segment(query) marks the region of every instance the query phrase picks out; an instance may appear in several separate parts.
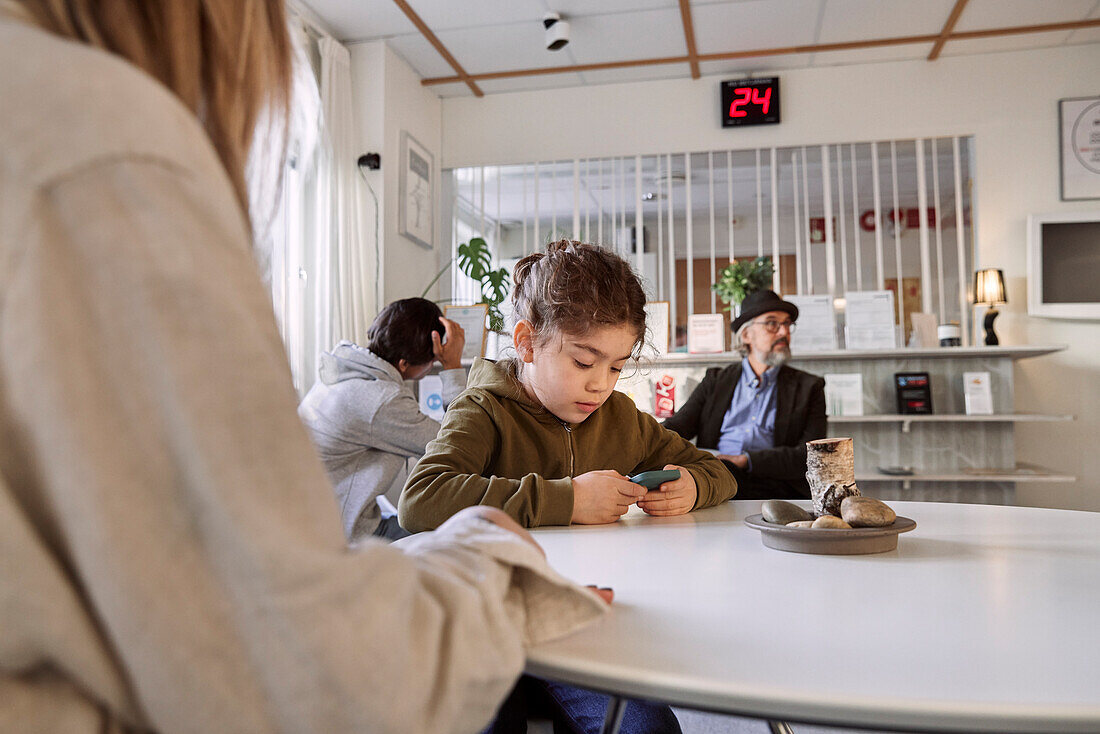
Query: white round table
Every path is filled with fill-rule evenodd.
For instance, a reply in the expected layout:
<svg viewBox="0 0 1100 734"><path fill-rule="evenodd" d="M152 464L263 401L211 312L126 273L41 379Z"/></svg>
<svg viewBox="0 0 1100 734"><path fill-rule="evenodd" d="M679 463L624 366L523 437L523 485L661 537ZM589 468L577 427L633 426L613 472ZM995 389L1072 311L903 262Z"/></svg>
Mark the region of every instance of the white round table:
<svg viewBox="0 0 1100 734"><path fill-rule="evenodd" d="M1100 732L1100 513L963 504L890 502L898 514L916 520L917 528L900 536L897 550L876 555L832 556L791 553L764 548L758 531L743 525L743 517L759 512L759 501L737 501L675 518L650 518L635 508L616 525L537 529L534 533L555 569L580 582L615 588L613 614L579 633L529 651L527 673L623 696L654 699L676 705L776 720L929 731L1036 732Z"/></svg>

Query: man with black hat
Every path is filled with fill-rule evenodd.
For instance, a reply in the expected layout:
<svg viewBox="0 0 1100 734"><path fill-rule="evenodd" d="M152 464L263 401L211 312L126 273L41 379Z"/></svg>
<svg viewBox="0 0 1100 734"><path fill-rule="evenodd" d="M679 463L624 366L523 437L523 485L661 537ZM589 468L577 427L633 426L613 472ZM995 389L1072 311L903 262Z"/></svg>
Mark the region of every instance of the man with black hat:
<svg viewBox="0 0 1100 734"><path fill-rule="evenodd" d="M799 313L796 304L783 300L771 289L752 293L742 301L740 314L732 323L735 347L744 359L724 368L712 367L681 409L665 421L663 425L687 439L696 438L698 447L714 451L736 478L738 485L737 499L797 499L811 496L806 479L806 442L826 437L824 379L785 365L790 358L789 340Z"/></svg>

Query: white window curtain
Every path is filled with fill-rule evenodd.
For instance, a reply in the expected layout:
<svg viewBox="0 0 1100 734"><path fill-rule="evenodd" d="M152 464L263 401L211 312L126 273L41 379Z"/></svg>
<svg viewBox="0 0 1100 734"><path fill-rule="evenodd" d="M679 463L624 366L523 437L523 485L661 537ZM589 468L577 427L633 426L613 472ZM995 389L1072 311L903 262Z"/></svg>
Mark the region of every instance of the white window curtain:
<svg viewBox="0 0 1100 734"><path fill-rule="evenodd" d="M327 273L330 280L330 316L328 320L325 349L342 338L365 344L368 327L378 310L377 297L378 243L364 221L363 205L368 193L357 166L359 151L356 146L349 50L332 38L324 37L319 42L321 66L321 96L324 126L330 145L330 154L321 169L326 187L330 234L325 241L329 244Z"/></svg>
<svg viewBox="0 0 1100 734"><path fill-rule="evenodd" d="M303 27L292 28L298 50L294 86L291 137L280 210L273 227L272 270L272 297L298 394L303 396L317 379L318 356L343 338L364 344L369 325L377 311L377 244L374 227L365 227L363 210L368 191L358 173L351 86L349 50L331 38L321 35L316 42Z"/></svg>

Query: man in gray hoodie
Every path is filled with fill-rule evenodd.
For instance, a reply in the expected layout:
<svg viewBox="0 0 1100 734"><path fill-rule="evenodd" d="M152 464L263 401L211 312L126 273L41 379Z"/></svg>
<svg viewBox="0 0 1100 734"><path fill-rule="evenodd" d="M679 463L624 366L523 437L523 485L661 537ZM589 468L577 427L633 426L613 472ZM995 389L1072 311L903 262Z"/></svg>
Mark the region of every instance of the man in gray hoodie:
<svg viewBox="0 0 1100 734"><path fill-rule="evenodd" d="M392 513L383 513L377 499L391 487L409 457L421 457L428 442L436 438L441 424L422 413L409 382L425 377L435 360L441 362L442 396L446 406L466 387L466 374L460 363L465 337L461 326L443 317L437 305L421 297L395 301L384 308L369 328L367 348L345 341L321 355L318 380L299 405L298 414L309 432L333 484L339 504L345 533L350 544L370 535L391 539L407 536Z"/></svg>

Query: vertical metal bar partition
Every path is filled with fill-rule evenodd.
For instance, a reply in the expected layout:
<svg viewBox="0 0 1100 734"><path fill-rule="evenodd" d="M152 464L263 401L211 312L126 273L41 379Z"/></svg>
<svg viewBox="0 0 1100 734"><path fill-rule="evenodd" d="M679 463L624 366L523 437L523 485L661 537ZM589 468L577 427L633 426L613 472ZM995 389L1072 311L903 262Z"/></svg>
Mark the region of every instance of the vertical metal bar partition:
<svg viewBox="0 0 1100 734"><path fill-rule="evenodd" d="M762 202L761 167L760 149L755 150L756 176L756 207L757 229L757 241L758 239L757 253L758 257L763 257L763 225Z"/></svg>
<svg viewBox="0 0 1100 734"><path fill-rule="evenodd" d="M636 271L643 275L643 256L645 251L642 200L642 159L639 154L635 159L635 211L634 230L635 254Z"/></svg>
<svg viewBox="0 0 1100 734"><path fill-rule="evenodd" d="M780 257L779 220L778 174L777 151L773 146L770 150L770 181L772 250L773 278L772 289L777 292L781 292L781 261Z"/></svg>
<svg viewBox="0 0 1100 734"><path fill-rule="evenodd" d="M581 240L581 161L577 158L573 158L573 230L569 234L569 239L574 240Z"/></svg>
<svg viewBox="0 0 1100 734"><path fill-rule="evenodd" d="M896 275L896 305L898 316L898 322L901 326L903 334L905 319L903 300L904 296L902 263L901 230L903 223L900 208L897 163L897 152L896 141L890 141L891 156L892 198L893 208L890 216L894 226L895 257Z"/></svg>
<svg viewBox="0 0 1100 734"><path fill-rule="evenodd" d="M848 291L848 246L845 216L845 199L843 165L841 150L841 145L835 147L837 177L837 220L839 227L839 237L841 265L840 294Z"/></svg>
<svg viewBox="0 0 1100 734"><path fill-rule="evenodd" d="M824 215L825 254L826 264L826 282L828 294L833 298L837 296L836 285L836 262L832 202L832 188L830 159L827 146L821 146L821 169Z"/></svg>
<svg viewBox="0 0 1100 734"><path fill-rule="evenodd" d="M927 223L927 196L924 142L921 138L915 141L918 185L918 214L920 245L920 258L922 291L922 312L927 313L932 313L932 292L931 263L929 249L929 235ZM942 290L942 281L938 285Z"/></svg>
<svg viewBox="0 0 1100 734"><path fill-rule="evenodd" d="M728 260L731 265L735 260L734 229L734 198L733 193L734 187L734 183L732 161L732 151L726 151L727 179L727 209L728 231Z"/></svg>
<svg viewBox="0 0 1100 734"><path fill-rule="evenodd" d="M691 153L684 153L685 169L685 208L684 206L686 231L685 235L687 255L686 260L686 312L689 320L694 311L694 248L693 225L692 176Z"/></svg>
<svg viewBox="0 0 1100 734"><path fill-rule="evenodd" d="M883 237L884 221L882 217L881 204L880 172L877 142L872 142L873 203L874 209L874 225L876 252L876 284L879 289L884 289L886 286L885 282L883 244Z"/></svg>
<svg viewBox="0 0 1100 734"><path fill-rule="evenodd" d="M802 208L805 231L806 253L806 293L811 294L815 293L814 286L812 248L812 240L810 226L810 210L808 188L808 162L806 154L806 147L801 147L802 175Z"/></svg>
<svg viewBox="0 0 1100 734"><path fill-rule="evenodd" d="M937 140L933 138L932 143L933 204L933 210L936 235L937 269L939 305L939 313L941 321L945 320L947 312L946 303L946 289L942 232L942 220L940 204L940 191L938 161L938 151Z"/></svg>
<svg viewBox="0 0 1100 734"><path fill-rule="evenodd" d="M590 216L591 200L592 199L590 182L591 178L591 160L586 158L585 165L585 188L586 192L585 201L585 222L584 241L591 242Z"/></svg>
<svg viewBox="0 0 1100 734"><path fill-rule="evenodd" d="M664 210L661 204L662 194L659 189L662 178L662 160L659 154L656 158L655 188L654 197L657 214L657 240L656 244L657 264L657 300L665 300L665 294L664 263L665 259L664 248L663 216Z"/></svg>
<svg viewBox="0 0 1100 734"><path fill-rule="evenodd" d="M668 212L668 255L670 318L670 324L673 339L675 339L675 328L678 323L675 244L674 229L674 206L672 180L672 154L666 154L666 172L665 180L667 192Z"/></svg>
<svg viewBox="0 0 1100 734"><path fill-rule="evenodd" d="M965 345L970 345L972 337L969 322L969 307L967 295L967 283L969 276L966 266L965 247L964 218L962 192L961 165L959 138L953 136L952 141L955 200L956 239L957 243L959 304L960 308L960 323Z"/></svg>
<svg viewBox="0 0 1100 734"><path fill-rule="evenodd" d="M851 144L850 149L851 175L851 183L853 242L854 259L856 275L856 291L863 291L862 253L861 226L861 218L859 214L858 185L858 170L856 160L856 151L855 144Z"/></svg>
<svg viewBox="0 0 1100 734"><path fill-rule="evenodd" d="M799 170L797 153L791 152L792 188L792 198L794 214L794 230L796 285L799 294L805 293L805 280L802 265L803 258L802 253L801 222L802 222L799 191Z"/></svg>
<svg viewBox="0 0 1100 734"><path fill-rule="evenodd" d="M968 224L968 137L673 153L534 161L507 166L477 166L450 171L444 190L453 205L444 214L449 225L450 255L473 235L491 239L494 260L513 260L543 248L548 238L572 237L602 244L625 256L644 279L652 298L670 302L670 328L683 327L697 309L719 314L724 307L711 287L724 264L746 256L771 257L774 266L772 287L782 294L827 294L837 298L852 290L896 288L896 318L903 331L911 311L935 314L938 322L959 321L967 344L973 340L968 288L972 258ZM451 296L463 300L477 288L459 273L452 273ZM756 247L737 229L756 232ZM955 226L955 246L944 240Z"/></svg>
<svg viewBox="0 0 1100 734"><path fill-rule="evenodd" d="M550 199L551 217L551 228L549 236L551 240L558 240L557 223L557 203L556 199L557 191L557 162L551 162L551 195Z"/></svg>
<svg viewBox="0 0 1100 734"><path fill-rule="evenodd" d="M542 250L542 244L540 236L540 180L539 161L534 162L534 196L533 219L533 251L538 252Z"/></svg>
<svg viewBox="0 0 1100 734"><path fill-rule="evenodd" d="M712 284L717 280L716 257L716 249L714 183L713 153L708 151L708 178L709 200L710 268L710 276ZM711 288L710 293L710 301L711 313L716 313L716 294Z"/></svg>

